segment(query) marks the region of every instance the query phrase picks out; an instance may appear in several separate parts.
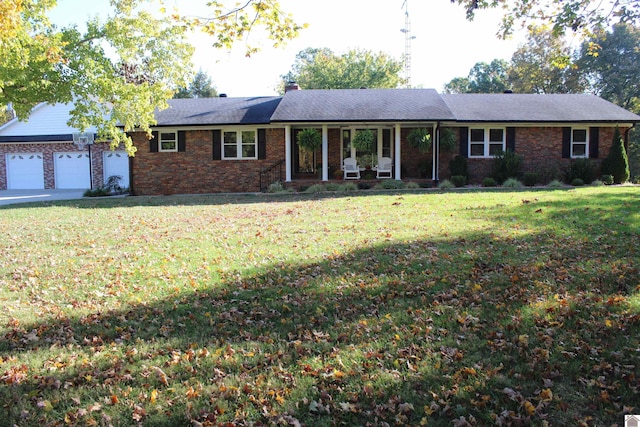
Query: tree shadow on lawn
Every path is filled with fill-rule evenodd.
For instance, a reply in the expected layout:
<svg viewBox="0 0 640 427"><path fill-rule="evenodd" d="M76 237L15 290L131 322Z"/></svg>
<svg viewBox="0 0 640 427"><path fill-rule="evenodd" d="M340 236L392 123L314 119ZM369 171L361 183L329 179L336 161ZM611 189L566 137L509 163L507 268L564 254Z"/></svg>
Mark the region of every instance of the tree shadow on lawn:
<svg viewBox="0 0 640 427"><path fill-rule="evenodd" d="M238 425L298 425L417 425L424 419L431 425L449 425L453 419L479 423L570 423L590 417L593 423L619 422L625 407L634 407L638 397L638 295L620 294L620 279L630 290L638 267L610 255L593 252L587 242L581 251L566 251L555 235L541 232L516 238L501 238L492 233L465 234L441 241L429 240L378 245L300 265L279 264L218 283L200 284L196 289L116 310L106 310L79 317L41 320L32 324L8 324L0 341L0 355L3 385L0 396L6 415L0 425L85 424L92 420L109 424L186 425L193 421L207 425L229 422ZM592 280L596 270L582 271L586 264L610 273L606 280ZM603 237L603 243L622 250L617 239ZM571 218L558 218L567 228L578 229ZM544 264L535 260L544 251ZM629 300L636 299L635 312Z"/></svg>

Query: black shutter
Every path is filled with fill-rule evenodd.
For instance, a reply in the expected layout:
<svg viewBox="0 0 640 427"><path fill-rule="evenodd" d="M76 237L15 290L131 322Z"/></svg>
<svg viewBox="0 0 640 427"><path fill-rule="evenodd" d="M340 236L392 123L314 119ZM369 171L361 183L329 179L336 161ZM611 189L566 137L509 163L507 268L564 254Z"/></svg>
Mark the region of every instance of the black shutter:
<svg viewBox="0 0 640 427"><path fill-rule="evenodd" d="M186 150L186 132L184 131L178 131L178 152L185 152Z"/></svg>
<svg viewBox="0 0 640 427"><path fill-rule="evenodd" d="M599 154L599 127L591 127L589 137L589 158L598 158Z"/></svg>
<svg viewBox="0 0 640 427"><path fill-rule="evenodd" d="M266 129L258 129L258 159L266 159Z"/></svg>
<svg viewBox="0 0 640 427"><path fill-rule="evenodd" d="M213 130L212 133L212 140L213 156L213 160L221 160L222 152L222 140L221 131L219 130Z"/></svg>
<svg viewBox="0 0 640 427"><path fill-rule="evenodd" d="M507 127L506 130L506 150L508 151L515 152L516 148L515 143L516 145L515 136L515 127Z"/></svg>
<svg viewBox="0 0 640 427"><path fill-rule="evenodd" d="M159 142L159 132L153 130L152 134L152 138L149 142L150 152L158 152Z"/></svg>
<svg viewBox="0 0 640 427"><path fill-rule="evenodd" d="M468 131L469 131L468 127L461 127L459 130L459 138L460 152L460 156L464 158L468 158L469 154L468 148L469 150Z"/></svg>
<svg viewBox="0 0 640 427"><path fill-rule="evenodd" d="M572 131L571 127L563 127L562 130L562 158L570 158L571 156L571 139Z"/></svg>

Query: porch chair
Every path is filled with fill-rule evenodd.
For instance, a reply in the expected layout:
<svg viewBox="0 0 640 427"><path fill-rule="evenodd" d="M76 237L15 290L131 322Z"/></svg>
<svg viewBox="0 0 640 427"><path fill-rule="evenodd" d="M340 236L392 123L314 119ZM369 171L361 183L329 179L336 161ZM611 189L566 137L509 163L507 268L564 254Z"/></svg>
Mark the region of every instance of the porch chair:
<svg viewBox="0 0 640 427"><path fill-rule="evenodd" d="M392 178L392 159L388 157L381 157L378 161L377 174L377 178Z"/></svg>
<svg viewBox="0 0 640 427"><path fill-rule="evenodd" d="M360 171L357 162L356 158L349 157L351 158L345 158L343 162L344 179L360 179Z"/></svg>

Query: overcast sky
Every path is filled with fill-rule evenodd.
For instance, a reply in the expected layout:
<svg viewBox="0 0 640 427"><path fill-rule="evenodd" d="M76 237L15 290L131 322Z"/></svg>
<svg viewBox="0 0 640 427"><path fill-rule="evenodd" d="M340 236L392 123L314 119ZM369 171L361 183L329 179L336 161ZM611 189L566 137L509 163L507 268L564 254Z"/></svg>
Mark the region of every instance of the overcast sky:
<svg viewBox="0 0 640 427"><path fill-rule="evenodd" d="M338 55L355 48L387 53L400 61L405 51L405 38L402 30L405 26L405 13L402 0L279 0L283 10L292 14L299 23L307 23L309 27L301 31L300 36L282 48L274 48L257 32L251 35L250 44L261 46L262 50L246 59L242 42L230 51L211 48L212 38L199 34L190 37L197 49L193 59L195 70L202 69L210 75L218 92L234 96L252 96L275 95L280 76L289 72L298 52L309 47L317 48L328 47ZM455 77L467 76L471 67L478 62L490 62L495 58L509 59L514 51L525 39L524 31L520 31L510 40L500 40L496 36L500 19L499 11L480 11L473 22L466 21L464 9L448 0L408 0L412 34L415 38L411 42L411 81L413 87L433 88L441 92L443 85ZM57 24L81 23L109 8L107 0L58 0L58 6L51 13L52 20ZM205 0L164 0L167 8L177 7L184 12L202 16L206 14Z"/></svg>

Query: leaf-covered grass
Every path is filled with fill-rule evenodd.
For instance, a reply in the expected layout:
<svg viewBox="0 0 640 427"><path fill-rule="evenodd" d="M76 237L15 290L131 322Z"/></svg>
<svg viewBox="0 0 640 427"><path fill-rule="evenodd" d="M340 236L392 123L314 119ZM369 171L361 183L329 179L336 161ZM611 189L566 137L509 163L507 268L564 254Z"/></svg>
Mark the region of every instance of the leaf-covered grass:
<svg viewBox="0 0 640 427"><path fill-rule="evenodd" d="M625 413L640 413L640 187L600 187L575 190L388 193L384 194L165 197L89 200L0 208L0 405L0 425L309 425L479 425L494 424L607 425L623 422Z"/></svg>

